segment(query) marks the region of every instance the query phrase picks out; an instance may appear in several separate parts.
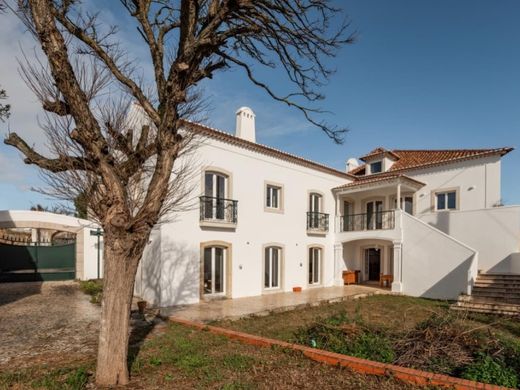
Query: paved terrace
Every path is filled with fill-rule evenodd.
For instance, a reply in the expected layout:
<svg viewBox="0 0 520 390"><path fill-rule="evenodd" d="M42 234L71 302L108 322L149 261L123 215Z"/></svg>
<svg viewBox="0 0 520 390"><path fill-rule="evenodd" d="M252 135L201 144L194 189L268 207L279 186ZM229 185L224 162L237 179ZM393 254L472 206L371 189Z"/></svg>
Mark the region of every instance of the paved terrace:
<svg viewBox="0 0 520 390"><path fill-rule="evenodd" d="M390 294L389 289L360 285L351 285L347 286L341 286L318 288L310 288L298 293L292 292L274 293L251 297L231 299L213 300L192 305L161 308L161 316L200 322L207 322L224 319L237 319L250 316L258 316L267 315L273 312L281 312L309 306L316 306L325 303L333 303L353 299L357 299L376 294Z"/></svg>

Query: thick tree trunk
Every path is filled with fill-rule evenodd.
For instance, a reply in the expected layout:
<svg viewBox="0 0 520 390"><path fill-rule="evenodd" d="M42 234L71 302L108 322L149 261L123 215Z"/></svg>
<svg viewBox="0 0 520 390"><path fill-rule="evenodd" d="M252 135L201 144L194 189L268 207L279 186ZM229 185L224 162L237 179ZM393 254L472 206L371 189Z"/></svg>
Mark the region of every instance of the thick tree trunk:
<svg viewBox="0 0 520 390"><path fill-rule="evenodd" d="M104 282L98 352L96 375L96 384L103 386L127 385L129 378L129 374L127 362L128 350L130 313L136 272L138 263L144 249L145 241L134 241L130 239L115 238L105 231L104 244Z"/></svg>

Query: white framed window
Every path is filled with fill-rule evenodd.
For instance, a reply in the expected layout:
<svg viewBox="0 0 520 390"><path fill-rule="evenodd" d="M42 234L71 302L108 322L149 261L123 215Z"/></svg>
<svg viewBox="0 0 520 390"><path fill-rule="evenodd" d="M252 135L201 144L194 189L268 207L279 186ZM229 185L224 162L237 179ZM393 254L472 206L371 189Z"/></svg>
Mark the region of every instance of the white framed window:
<svg viewBox="0 0 520 390"><path fill-rule="evenodd" d="M321 276L322 254L322 249L319 247L310 247L308 257L308 285L317 285L321 284Z"/></svg>
<svg viewBox="0 0 520 390"><path fill-rule="evenodd" d="M267 209L282 210L282 188L283 187L271 184L266 184L266 192L265 206Z"/></svg>
<svg viewBox="0 0 520 390"><path fill-rule="evenodd" d="M377 161L370 164L370 173L373 174L382 172L382 167L383 169L382 162L383 161Z"/></svg>
<svg viewBox="0 0 520 390"><path fill-rule="evenodd" d="M457 190L451 190L447 191L439 192L435 193L435 208L437 211L452 210L457 210Z"/></svg>
<svg viewBox="0 0 520 390"><path fill-rule="evenodd" d="M270 246L264 248L264 283L263 285L265 290L275 289L279 289L281 286L281 274L282 252L282 248L275 246Z"/></svg>

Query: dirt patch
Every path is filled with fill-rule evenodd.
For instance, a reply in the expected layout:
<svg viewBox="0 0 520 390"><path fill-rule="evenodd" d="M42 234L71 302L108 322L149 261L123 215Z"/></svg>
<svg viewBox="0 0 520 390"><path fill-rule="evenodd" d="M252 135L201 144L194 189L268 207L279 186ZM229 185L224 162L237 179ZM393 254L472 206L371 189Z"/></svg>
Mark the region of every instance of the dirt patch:
<svg viewBox="0 0 520 390"><path fill-rule="evenodd" d="M68 362L81 361L93 357L97 344L99 323L100 307L89 303L89 297L80 291L76 282L36 282L34 283L6 283L0 284L0 359L0 371L7 367L11 370L45 363L50 364L58 363L64 359Z"/></svg>

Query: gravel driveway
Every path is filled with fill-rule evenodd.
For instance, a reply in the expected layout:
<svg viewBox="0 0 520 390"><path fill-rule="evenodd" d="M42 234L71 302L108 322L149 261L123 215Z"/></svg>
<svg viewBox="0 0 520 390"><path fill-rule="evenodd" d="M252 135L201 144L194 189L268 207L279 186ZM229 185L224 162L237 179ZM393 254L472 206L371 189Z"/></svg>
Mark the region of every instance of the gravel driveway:
<svg viewBox="0 0 520 390"><path fill-rule="evenodd" d="M41 363L51 363L65 360L69 362L82 360L93 355L96 349L99 323L100 307L89 302L89 297L81 292L76 282L36 282L32 283L0 283L0 372L3 368L11 370Z"/></svg>

